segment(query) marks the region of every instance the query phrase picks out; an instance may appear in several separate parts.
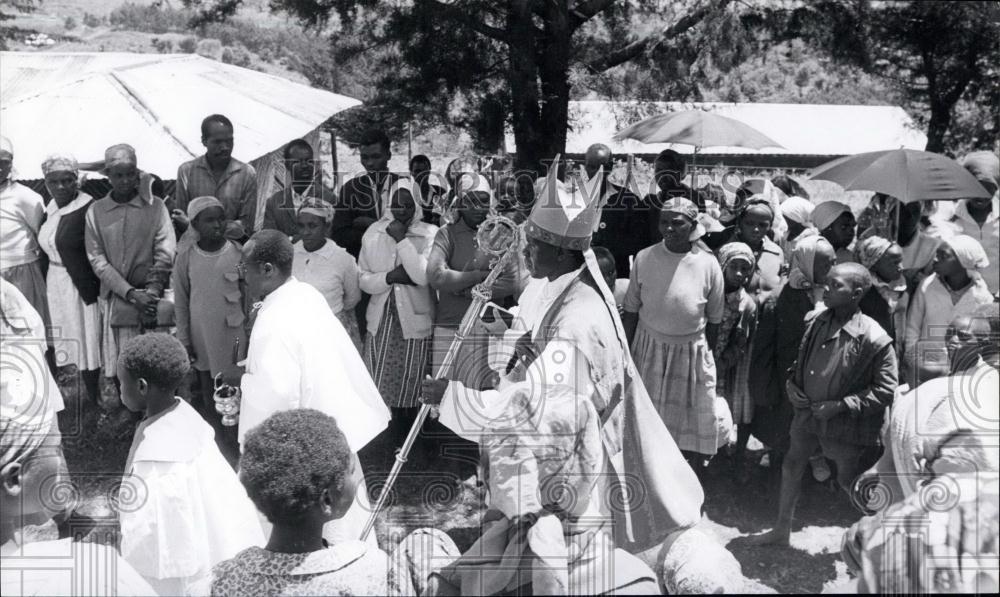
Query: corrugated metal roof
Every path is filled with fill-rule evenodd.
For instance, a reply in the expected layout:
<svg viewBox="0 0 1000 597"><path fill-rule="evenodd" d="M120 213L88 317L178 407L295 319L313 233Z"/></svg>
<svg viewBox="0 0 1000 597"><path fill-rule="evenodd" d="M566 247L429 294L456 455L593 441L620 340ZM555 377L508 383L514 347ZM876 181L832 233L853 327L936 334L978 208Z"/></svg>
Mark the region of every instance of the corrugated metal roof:
<svg viewBox="0 0 1000 597"><path fill-rule="evenodd" d="M632 140L614 142L611 137L618 131L646 117L671 111L705 109L744 122L780 143L785 149L768 148L761 151L735 147L714 147L700 150L711 154L748 154L847 155L864 152L900 148L925 149L927 138L904 110L897 106L869 106L800 104L643 102L572 101L569 108L570 122L566 147L566 153L583 153L592 143L605 143L616 153L654 153L670 148L682 153L693 153L693 147L687 145L645 144ZM508 147L515 147L511 135L508 139Z"/></svg>
<svg viewBox="0 0 1000 597"><path fill-rule="evenodd" d="M226 114L235 126L235 157L244 161L256 159L309 132L340 111L361 104L358 100L259 72L230 65L191 54L172 54L0 52L0 132L14 143L16 170L25 178L41 177L40 162L53 152L70 152L81 161L102 160L104 149L115 143L128 142L136 148L141 168L172 179L179 164L205 152L200 140L200 121L212 112Z"/></svg>

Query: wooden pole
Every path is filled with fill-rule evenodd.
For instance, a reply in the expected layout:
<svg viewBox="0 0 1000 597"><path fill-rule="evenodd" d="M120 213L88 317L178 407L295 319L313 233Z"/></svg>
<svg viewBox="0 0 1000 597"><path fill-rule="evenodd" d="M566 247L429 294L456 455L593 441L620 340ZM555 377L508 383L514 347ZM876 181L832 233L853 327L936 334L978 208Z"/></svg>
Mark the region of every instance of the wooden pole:
<svg viewBox="0 0 1000 597"><path fill-rule="evenodd" d="M331 146L331 159L333 175L332 187L334 191L339 191L339 184L340 180L337 150L337 137L335 129L332 128L328 130L330 136Z"/></svg>

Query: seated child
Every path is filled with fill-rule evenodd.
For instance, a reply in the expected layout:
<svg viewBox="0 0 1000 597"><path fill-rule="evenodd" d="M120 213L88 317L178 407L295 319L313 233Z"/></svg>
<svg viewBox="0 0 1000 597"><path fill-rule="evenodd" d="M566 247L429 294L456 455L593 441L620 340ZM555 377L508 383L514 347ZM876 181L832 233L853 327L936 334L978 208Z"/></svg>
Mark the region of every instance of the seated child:
<svg viewBox="0 0 1000 597"><path fill-rule="evenodd" d="M167 334L154 333L133 337L122 348L117 366L124 405L133 412L145 412L145 417L136 430L126 465L122 491L136 491L138 508L121 507L121 554L161 595L207 594L211 567L250 546L263 544L263 537L257 514L238 478L217 447L212 428L187 402L174 395L190 368L188 354L179 340Z"/></svg>

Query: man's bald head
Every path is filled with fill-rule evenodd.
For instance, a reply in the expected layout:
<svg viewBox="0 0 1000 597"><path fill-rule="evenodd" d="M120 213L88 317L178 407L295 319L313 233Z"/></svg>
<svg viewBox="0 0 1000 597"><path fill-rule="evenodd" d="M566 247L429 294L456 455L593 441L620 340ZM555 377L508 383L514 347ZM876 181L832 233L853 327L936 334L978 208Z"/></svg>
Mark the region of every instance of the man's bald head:
<svg viewBox="0 0 1000 597"><path fill-rule="evenodd" d="M604 168L605 176L610 171L613 156L610 148L603 144L598 143L590 146L587 150L584 157L585 162L584 166L587 173L590 177L594 176L599 169Z"/></svg>

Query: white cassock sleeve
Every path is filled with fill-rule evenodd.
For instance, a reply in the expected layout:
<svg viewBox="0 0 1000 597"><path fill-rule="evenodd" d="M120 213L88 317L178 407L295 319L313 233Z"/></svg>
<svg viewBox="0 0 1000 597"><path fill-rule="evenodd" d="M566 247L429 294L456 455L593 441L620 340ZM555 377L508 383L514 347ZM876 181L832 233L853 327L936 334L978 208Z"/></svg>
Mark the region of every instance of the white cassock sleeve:
<svg viewBox="0 0 1000 597"><path fill-rule="evenodd" d="M299 358L294 349L276 334L271 334L253 345L254 353L248 357L246 373L242 377L241 384L242 396L238 432L238 438L241 444L247 432L262 422L273 413L300 407L301 370Z"/></svg>

